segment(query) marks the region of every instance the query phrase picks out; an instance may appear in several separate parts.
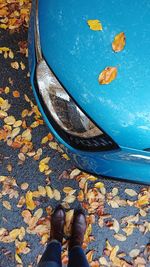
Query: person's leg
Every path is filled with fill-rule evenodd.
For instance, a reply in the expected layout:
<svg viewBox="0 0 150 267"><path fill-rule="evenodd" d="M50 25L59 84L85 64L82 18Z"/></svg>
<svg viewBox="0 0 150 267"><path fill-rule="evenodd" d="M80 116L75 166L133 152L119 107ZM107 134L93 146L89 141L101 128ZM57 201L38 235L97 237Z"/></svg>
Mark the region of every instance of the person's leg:
<svg viewBox="0 0 150 267"><path fill-rule="evenodd" d="M61 243L55 240L52 241L48 244L44 253L42 256L42 257L38 265L38 267L60 267L62 266L61 259Z"/></svg>
<svg viewBox="0 0 150 267"><path fill-rule="evenodd" d="M83 250L82 248L83 240L84 242L84 237L86 230L86 218L82 210L79 210L75 212L74 218L72 226L72 232L69 244L69 262L68 267L89 267L89 265Z"/></svg>
<svg viewBox="0 0 150 267"><path fill-rule="evenodd" d="M65 213L62 207L60 206L56 208L52 216L51 221L51 232L49 242L45 251L38 265L38 267L60 267L62 266L61 259L61 246L63 238L65 219Z"/></svg>
<svg viewBox="0 0 150 267"><path fill-rule="evenodd" d="M73 247L69 252L69 260L68 267L89 267L89 263L88 262L85 254L82 248L77 246L75 247Z"/></svg>

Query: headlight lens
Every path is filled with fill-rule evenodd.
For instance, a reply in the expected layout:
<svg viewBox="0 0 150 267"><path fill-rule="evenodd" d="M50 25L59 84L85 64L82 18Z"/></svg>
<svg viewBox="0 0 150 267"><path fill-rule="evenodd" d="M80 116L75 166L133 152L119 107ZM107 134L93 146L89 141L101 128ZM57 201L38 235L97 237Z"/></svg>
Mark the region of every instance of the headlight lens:
<svg viewBox="0 0 150 267"><path fill-rule="evenodd" d="M51 115L57 124L64 130L68 133L72 134L76 136L88 138L98 136L104 133L94 125L91 121L81 110L67 93L58 81L44 60L43 58L37 65L36 76L39 89L41 95Z"/></svg>

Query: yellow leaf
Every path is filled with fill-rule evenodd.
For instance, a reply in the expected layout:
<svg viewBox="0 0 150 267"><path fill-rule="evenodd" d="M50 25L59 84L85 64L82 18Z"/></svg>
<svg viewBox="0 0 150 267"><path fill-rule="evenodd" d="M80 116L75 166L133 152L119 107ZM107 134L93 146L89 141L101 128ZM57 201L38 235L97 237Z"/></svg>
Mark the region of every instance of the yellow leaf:
<svg viewBox="0 0 150 267"><path fill-rule="evenodd" d="M82 202L84 199L84 192L81 190L80 190L77 197L78 199L78 201Z"/></svg>
<svg viewBox="0 0 150 267"><path fill-rule="evenodd" d="M22 261L18 254L16 252L15 256L15 260L20 264L22 264Z"/></svg>
<svg viewBox="0 0 150 267"><path fill-rule="evenodd" d="M135 258L139 255L140 251L139 249L133 249L129 252L129 256L132 258Z"/></svg>
<svg viewBox="0 0 150 267"><path fill-rule="evenodd" d="M16 253L19 254L24 253L22 254L27 254L29 251L27 247L27 242L26 241L22 242L17 241L16 244Z"/></svg>
<svg viewBox="0 0 150 267"><path fill-rule="evenodd" d="M112 191L112 195L115 196L117 195L119 190L117 189L119 188L113 188Z"/></svg>
<svg viewBox="0 0 150 267"><path fill-rule="evenodd" d="M117 75L117 68L115 67L108 67L104 69L100 74L98 79L100 84L102 84L102 85L111 83L116 77Z"/></svg>
<svg viewBox="0 0 150 267"><path fill-rule="evenodd" d="M97 182L95 185L95 187L99 189L103 187L104 187L104 183L101 182Z"/></svg>
<svg viewBox="0 0 150 267"><path fill-rule="evenodd" d="M7 178L7 176L0 176L0 182L4 182Z"/></svg>
<svg viewBox="0 0 150 267"><path fill-rule="evenodd" d="M40 208L34 213L34 217L38 218L37 219L37 222L42 216L43 212L42 208Z"/></svg>
<svg viewBox="0 0 150 267"><path fill-rule="evenodd" d="M21 189L24 190L26 190L29 186L29 184L27 183L22 183L21 185Z"/></svg>
<svg viewBox="0 0 150 267"><path fill-rule="evenodd" d="M45 195L46 197L46 189L42 186L38 186L38 190L40 195L44 197Z"/></svg>
<svg viewBox="0 0 150 267"><path fill-rule="evenodd" d="M48 142L49 141L48 136L46 136L42 138L41 144L44 144Z"/></svg>
<svg viewBox="0 0 150 267"><path fill-rule="evenodd" d="M41 165L42 163L47 164L48 164L48 163L50 159L50 157L46 157L44 158L40 161Z"/></svg>
<svg viewBox="0 0 150 267"><path fill-rule="evenodd" d="M135 190L131 189L125 189L125 193L132 197L137 195L137 192Z"/></svg>
<svg viewBox="0 0 150 267"><path fill-rule="evenodd" d="M29 224L30 220L31 220L32 216L31 212L28 210L24 210L24 212L23 210L21 214L24 219L24 222L28 224Z"/></svg>
<svg viewBox="0 0 150 267"><path fill-rule="evenodd" d="M94 251L95 250L90 250L92 251L89 251L86 255L88 262L91 263L93 259Z"/></svg>
<svg viewBox="0 0 150 267"><path fill-rule="evenodd" d="M11 63L11 67L17 70L19 69L19 63L16 61Z"/></svg>
<svg viewBox="0 0 150 267"><path fill-rule="evenodd" d="M47 242L49 238L49 234L44 234L42 237L41 242L39 242L43 245L45 245Z"/></svg>
<svg viewBox="0 0 150 267"><path fill-rule="evenodd" d="M32 138L31 131L32 130L29 129L25 130L22 134L22 138L23 138L27 141L31 141Z"/></svg>
<svg viewBox="0 0 150 267"><path fill-rule="evenodd" d="M17 238L20 233L20 229L16 228L17 229L13 229L9 234L9 237L14 240Z"/></svg>
<svg viewBox="0 0 150 267"><path fill-rule="evenodd" d="M126 240L126 236L125 236L121 234L115 234L114 237L119 241L125 241Z"/></svg>
<svg viewBox="0 0 150 267"><path fill-rule="evenodd" d="M36 206L32 198L33 196L31 191L28 191L26 194L26 203L27 209L32 210L33 210L37 207Z"/></svg>
<svg viewBox="0 0 150 267"><path fill-rule="evenodd" d="M71 232L71 227L73 219L74 211L73 209L66 212L66 221L64 229L64 233L68 236Z"/></svg>
<svg viewBox="0 0 150 267"><path fill-rule="evenodd" d="M11 204L7 201L3 201L2 203L5 208L9 210L11 210Z"/></svg>
<svg viewBox="0 0 150 267"><path fill-rule="evenodd" d="M46 190L47 195L51 200L54 196L53 191L50 186L46 186L45 188Z"/></svg>
<svg viewBox="0 0 150 267"><path fill-rule="evenodd" d="M68 187L64 187L63 190L64 193L71 195L75 193L77 191L73 189L74 188Z"/></svg>
<svg viewBox="0 0 150 267"><path fill-rule="evenodd" d="M45 164L45 163L41 163L40 162L39 167L40 172L43 172L48 169L48 165Z"/></svg>
<svg viewBox="0 0 150 267"><path fill-rule="evenodd" d="M78 169L74 169L70 174L70 179L72 179L79 175L81 171Z"/></svg>
<svg viewBox="0 0 150 267"><path fill-rule="evenodd" d="M87 23L89 26L91 30L97 31L101 31L103 28L101 22L98 20L88 20Z"/></svg>
<svg viewBox="0 0 150 267"><path fill-rule="evenodd" d="M126 38L124 32L122 32L116 35L112 44L112 48L115 52L119 52L123 50L125 46L126 42Z"/></svg>
<svg viewBox="0 0 150 267"><path fill-rule="evenodd" d="M7 125L13 125L15 123L16 119L15 120L14 116L9 116L5 118L4 121Z"/></svg>
<svg viewBox="0 0 150 267"><path fill-rule="evenodd" d="M63 201L69 203L70 204L74 202L76 198L74 195L67 195L69 196L65 197Z"/></svg>
<svg viewBox="0 0 150 267"><path fill-rule="evenodd" d="M10 49L7 47L0 47L0 51L5 52L9 52Z"/></svg>
<svg viewBox="0 0 150 267"><path fill-rule="evenodd" d="M20 241L22 241L25 235L25 228L23 227L21 227L19 232L19 236L18 236Z"/></svg>
<svg viewBox="0 0 150 267"><path fill-rule="evenodd" d="M113 226L110 227L110 229L116 231L114 232L118 233L120 229L120 226L117 220L115 219L113 219Z"/></svg>
<svg viewBox="0 0 150 267"><path fill-rule="evenodd" d="M32 197L38 198L39 196L40 198L40 194L39 191L33 191L32 193Z"/></svg>
<svg viewBox="0 0 150 267"><path fill-rule="evenodd" d="M110 260L113 261L116 256L117 253L119 249L119 246L115 246L111 251L110 256Z"/></svg>
<svg viewBox="0 0 150 267"><path fill-rule="evenodd" d="M144 195L142 196L141 196L137 202L138 207L144 206L145 205L150 204L150 201L148 195Z"/></svg>
<svg viewBox="0 0 150 267"><path fill-rule="evenodd" d="M7 232L7 229L3 228L0 228L0 236L1 236Z"/></svg>
<svg viewBox="0 0 150 267"><path fill-rule="evenodd" d="M99 261L101 265L108 266L108 262L107 261L104 257L100 257Z"/></svg>
<svg viewBox="0 0 150 267"><path fill-rule="evenodd" d="M113 248L109 242L110 241L106 240L106 250L107 248L110 252Z"/></svg>
<svg viewBox="0 0 150 267"><path fill-rule="evenodd" d="M12 131L11 136L12 139L16 137L19 133L20 132L20 128L18 126L16 129L15 127Z"/></svg>
<svg viewBox="0 0 150 267"><path fill-rule="evenodd" d="M18 202L17 207L20 208L25 204L25 200L24 196L21 196Z"/></svg>
<svg viewBox="0 0 150 267"><path fill-rule="evenodd" d="M85 236L84 237L86 243L88 239L92 232L92 226L93 225L89 224L86 230Z"/></svg>
<svg viewBox="0 0 150 267"><path fill-rule="evenodd" d="M56 189L55 188L53 192L55 200L59 201L61 199L61 195L59 191Z"/></svg>
<svg viewBox="0 0 150 267"><path fill-rule="evenodd" d="M20 127L22 125L22 121L20 120L19 120L15 122L13 126L14 127Z"/></svg>
<svg viewBox="0 0 150 267"><path fill-rule="evenodd" d="M0 118L3 118L9 116L6 114L8 113L2 110L0 110Z"/></svg>

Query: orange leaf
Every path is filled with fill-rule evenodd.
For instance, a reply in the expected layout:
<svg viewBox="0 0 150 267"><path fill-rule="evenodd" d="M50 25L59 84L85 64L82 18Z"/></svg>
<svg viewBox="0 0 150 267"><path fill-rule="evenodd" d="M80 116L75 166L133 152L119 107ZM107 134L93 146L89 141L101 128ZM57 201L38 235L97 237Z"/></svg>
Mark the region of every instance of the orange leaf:
<svg viewBox="0 0 150 267"><path fill-rule="evenodd" d="M112 48L115 52L119 52L123 50L125 46L126 42L126 38L124 32L122 32L116 35L112 44Z"/></svg>
<svg viewBox="0 0 150 267"><path fill-rule="evenodd" d="M100 84L108 84L110 83L116 78L117 74L117 68L115 67L108 67L104 69L100 74L98 79Z"/></svg>

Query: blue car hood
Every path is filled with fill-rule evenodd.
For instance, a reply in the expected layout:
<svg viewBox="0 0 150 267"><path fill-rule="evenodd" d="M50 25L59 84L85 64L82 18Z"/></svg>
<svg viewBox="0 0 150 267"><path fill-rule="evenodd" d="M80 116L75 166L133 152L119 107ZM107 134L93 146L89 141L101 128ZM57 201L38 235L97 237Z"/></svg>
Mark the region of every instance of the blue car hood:
<svg viewBox="0 0 150 267"><path fill-rule="evenodd" d="M44 57L66 89L89 116L109 135L113 138L115 142L122 146L131 147L137 149L143 149L150 148L150 44L150 2L147 0L138 1L125 0L97 0L93 1L89 0L72 0L68 1L64 0L39 0L39 24L40 28L41 44ZM118 74L116 79L111 83L107 85L100 85L98 81L98 77L102 70L108 66L114 66L118 68ZM113 52L111 45L115 35L123 31L126 36L126 45L124 50L118 53ZM88 19L99 19L103 26L103 31L91 31L87 23Z"/></svg>

